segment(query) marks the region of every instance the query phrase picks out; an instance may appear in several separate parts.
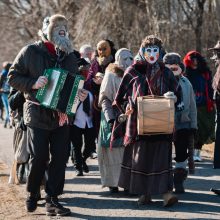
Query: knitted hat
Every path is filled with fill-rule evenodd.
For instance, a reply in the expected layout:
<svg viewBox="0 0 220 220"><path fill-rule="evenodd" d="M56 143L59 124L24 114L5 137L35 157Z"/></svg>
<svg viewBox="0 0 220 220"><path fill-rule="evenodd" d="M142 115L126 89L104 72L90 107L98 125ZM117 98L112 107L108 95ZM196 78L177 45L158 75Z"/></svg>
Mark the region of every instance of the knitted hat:
<svg viewBox="0 0 220 220"><path fill-rule="evenodd" d="M176 53L172 52L174 53L169 53L165 54L163 58L163 62L166 64L173 65L171 64L175 64L179 65L183 72L185 71L185 67L183 63L181 61L181 56L177 53Z"/></svg>

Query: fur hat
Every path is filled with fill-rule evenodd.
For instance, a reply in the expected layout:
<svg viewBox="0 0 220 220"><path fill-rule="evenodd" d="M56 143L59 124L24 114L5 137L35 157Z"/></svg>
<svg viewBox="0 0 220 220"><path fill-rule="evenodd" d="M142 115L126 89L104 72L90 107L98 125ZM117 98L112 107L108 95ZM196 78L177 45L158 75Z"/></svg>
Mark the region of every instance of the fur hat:
<svg viewBox="0 0 220 220"><path fill-rule="evenodd" d="M177 53L172 52L174 53L169 53L165 54L165 56L163 58L163 62L166 64L171 64L169 65L175 64L179 65L183 72L185 71L185 69L184 65L181 60L181 56Z"/></svg>
<svg viewBox="0 0 220 220"><path fill-rule="evenodd" d="M58 14L56 14L49 17L48 16L44 18L43 23L42 29L38 31L39 36L41 36L44 41L47 40L51 41L52 31L52 30L54 26L57 22L64 22L66 25L68 21L65 16Z"/></svg>

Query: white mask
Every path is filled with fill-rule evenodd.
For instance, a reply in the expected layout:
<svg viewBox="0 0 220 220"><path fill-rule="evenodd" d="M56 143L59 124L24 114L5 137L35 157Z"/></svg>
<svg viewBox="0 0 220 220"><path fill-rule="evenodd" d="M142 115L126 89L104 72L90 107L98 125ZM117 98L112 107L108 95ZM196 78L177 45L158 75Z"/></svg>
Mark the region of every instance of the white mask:
<svg viewBox="0 0 220 220"><path fill-rule="evenodd" d="M121 48L123 49L120 49L116 52L115 57L115 64L119 65L118 66L124 70L128 67L133 63L133 56L130 50L129 50L125 48Z"/></svg>
<svg viewBox="0 0 220 220"><path fill-rule="evenodd" d="M182 72L182 71L181 67L177 64L166 64L165 66L171 70L175 76L179 76Z"/></svg>
<svg viewBox="0 0 220 220"><path fill-rule="evenodd" d="M150 47L145 47L143 53L143 54L145 58L148 63L153 64L159 59L159 47L157 46L148 46Z"/></svg>

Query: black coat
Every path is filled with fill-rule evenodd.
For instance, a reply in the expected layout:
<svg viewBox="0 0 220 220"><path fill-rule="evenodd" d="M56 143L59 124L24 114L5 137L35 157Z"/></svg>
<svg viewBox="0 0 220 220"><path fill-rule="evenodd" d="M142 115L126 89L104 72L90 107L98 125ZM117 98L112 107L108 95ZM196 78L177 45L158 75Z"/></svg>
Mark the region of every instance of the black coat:
<svg viewBox="0 0 220 220"><path fill-rule="evenodd" d="M23 92L25 99L30 101L37 102L36 98L35 98L37 91L32 89L32 87L38 78L39 76L43 75L45 69L52 68L56 66L57 60L57 56L50 54L46 47L44 43L40 41L34 44L29 45L23 48L19 53L13 63L8 73L9 83L12 87ZM26 125L33 127L50 130L59 127L59 119L57 111L52 110L39 105L34 104L28 101L24 103L24 120ZM70 53L70 54L66 56L58 63L59 67L66 70L73 75L78 73L78 68L76 58L74 53Z"/></svg>

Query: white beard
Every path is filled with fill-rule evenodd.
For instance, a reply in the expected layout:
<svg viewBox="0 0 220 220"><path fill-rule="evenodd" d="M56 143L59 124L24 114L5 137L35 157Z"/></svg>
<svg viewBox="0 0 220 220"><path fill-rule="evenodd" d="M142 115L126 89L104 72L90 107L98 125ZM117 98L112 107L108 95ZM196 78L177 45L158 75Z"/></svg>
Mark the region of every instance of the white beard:
<svg viewBox="0 0 220 220"><path fill-rule="evenodd" d="M62 51L63 51L68 54L72 52L73 52L72 44L71 43L68 37L69 36L62 37L64 36L60 36L57 32L53 32L52 35L52 42L55 46L55 48L57 48L61 50Z"/></svg>

